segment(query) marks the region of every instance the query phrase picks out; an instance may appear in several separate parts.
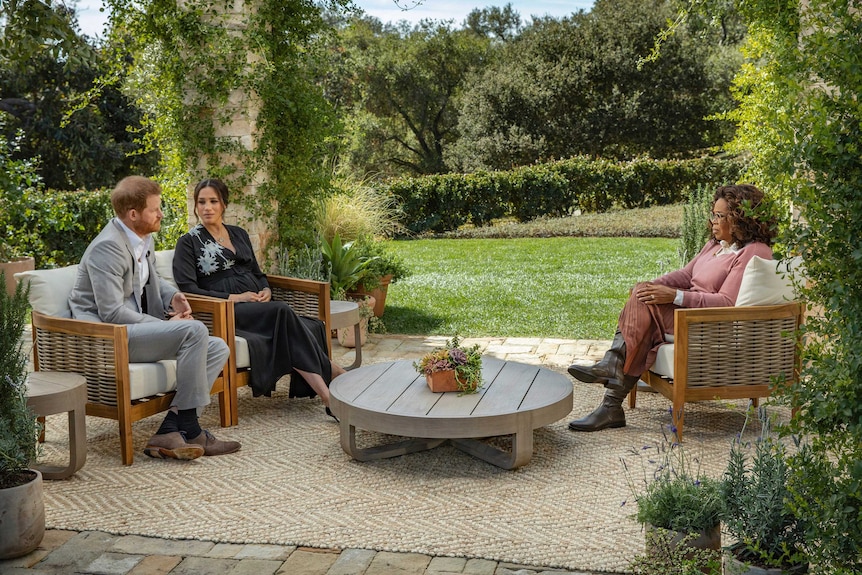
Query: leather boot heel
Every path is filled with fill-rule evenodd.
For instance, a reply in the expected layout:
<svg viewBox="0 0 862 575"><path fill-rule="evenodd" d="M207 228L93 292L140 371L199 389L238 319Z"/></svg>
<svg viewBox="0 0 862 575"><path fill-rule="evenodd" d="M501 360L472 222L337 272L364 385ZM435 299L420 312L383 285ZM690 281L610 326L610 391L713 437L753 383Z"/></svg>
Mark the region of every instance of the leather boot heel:
<svg viewBox="0 0 862 575"><path fill-rule="evenodd" d="M569 423L569 428L574 431L590 432L610 428L620 428L626 426L625 414L622 405L624 399L639 380L639 376L624 375L619 390L608 386L601 403L594 411L587 416Z"/></svg>
<svg viewBox="0 0 862 575"><path fill-rule="evenodd" d="M571 421L568 426L571 430L576 431L589 432L598 431L609 428L618 428L625 427L626 424L624 411L620 405L608 406L603 402L591 413L586 417L576 420Z"/></svg>

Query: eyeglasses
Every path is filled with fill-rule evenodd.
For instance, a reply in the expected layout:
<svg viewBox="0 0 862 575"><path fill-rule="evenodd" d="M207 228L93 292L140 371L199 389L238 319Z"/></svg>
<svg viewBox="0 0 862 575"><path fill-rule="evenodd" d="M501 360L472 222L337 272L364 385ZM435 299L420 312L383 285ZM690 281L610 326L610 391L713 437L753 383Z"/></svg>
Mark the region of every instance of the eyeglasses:
<svg viewBox="0 0 862 575"><path fill-rule="evenodd" d="M709 215L709 221L713 223L720 220L724 220L727 216L728 215L724 213L720 213L712 212Z"/></svg>

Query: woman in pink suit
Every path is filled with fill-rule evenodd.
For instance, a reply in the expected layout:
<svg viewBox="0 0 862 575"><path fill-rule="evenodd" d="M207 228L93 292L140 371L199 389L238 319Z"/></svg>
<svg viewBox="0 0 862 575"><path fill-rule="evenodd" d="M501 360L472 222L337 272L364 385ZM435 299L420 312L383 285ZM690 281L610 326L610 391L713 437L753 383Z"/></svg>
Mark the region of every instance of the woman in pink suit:
<svg viewBox="0 0 862 575"><path fill-rule="evenodd" d="M754 256L772 260L771 245L774 233L772 221L755 217L763 199L763 192L753 185L732 185L717 188L709 220L712 237L696 257L682 269L669 273L650 282L641 282L634 287L620 315L613 343L601 361L592 366L571 365L567 370L574 378L587 383L602 383L607 388L601 404L588 416L569 422L569 428L575 431L596 431L607 428L618 428L626 425L622 402L648 367L654 363L658 346L665 342L665 334L674 334L674 310L678 308L719 307L735 305L746 263Z"/></svg>

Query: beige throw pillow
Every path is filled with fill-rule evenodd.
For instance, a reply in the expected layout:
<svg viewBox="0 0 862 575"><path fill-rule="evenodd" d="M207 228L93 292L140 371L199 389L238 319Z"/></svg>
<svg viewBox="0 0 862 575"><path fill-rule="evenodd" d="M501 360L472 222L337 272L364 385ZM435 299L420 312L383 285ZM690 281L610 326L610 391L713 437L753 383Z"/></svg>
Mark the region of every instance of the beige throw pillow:
<svg viewBox="0 0 862 575"><path fill-rule="evenodd" d="M795 300L796 296L792 278L797 277L801 279L804 272L801 255L787 260L768 260L755 256L746 265L735 306L777 305Z"/></svg>

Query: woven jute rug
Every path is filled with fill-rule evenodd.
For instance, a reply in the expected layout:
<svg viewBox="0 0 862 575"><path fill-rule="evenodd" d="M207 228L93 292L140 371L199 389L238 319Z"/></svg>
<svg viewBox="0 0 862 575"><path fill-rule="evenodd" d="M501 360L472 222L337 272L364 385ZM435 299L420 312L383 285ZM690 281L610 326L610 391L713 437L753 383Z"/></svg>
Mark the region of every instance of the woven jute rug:
<svg viewBox="0 0 862 575"><path fill-rule="evenodd" d="M351 459L340 449L338 424L325 415L319 399L288 399L286 385L271 398L252 398L247 388L240 389L239 426L219 429L216 405L208 406L201 419L218 437L242 441L240 453L185 462L148 459L141 451L162 420L158 415L134 424L135 464L121 466L116 422L94 417L87 417L88 457L86 465L69 480L45 482L47 526L55 529L91 530L174 539L193 539L235 543L295 545L326 548L357 548L477 558L588 571L626 571L629 563L644 548L641 528L631 517L635 509L627 476L637 483L651 471L652 446L662 441L662 427L670 424L669 402L656 394L640 393L636 410L627 410L628 427L594 433L569 432L566 421L587 414L600 401L602 387L574 382L574 410L568 418L534 432L534 457L528 465L513 471L502 470L449 446L365 464ZM685 450L711 476L721 475L731 441L744 427L746 401L690 404L686 410ZM42 459L57 461L67 452L66 417L50 415ZM360 434L360 443L370 444L386 438ZM746 433L755 436L760 426L752 424ZM627 460L628 475L620 458Z"/></svg>

